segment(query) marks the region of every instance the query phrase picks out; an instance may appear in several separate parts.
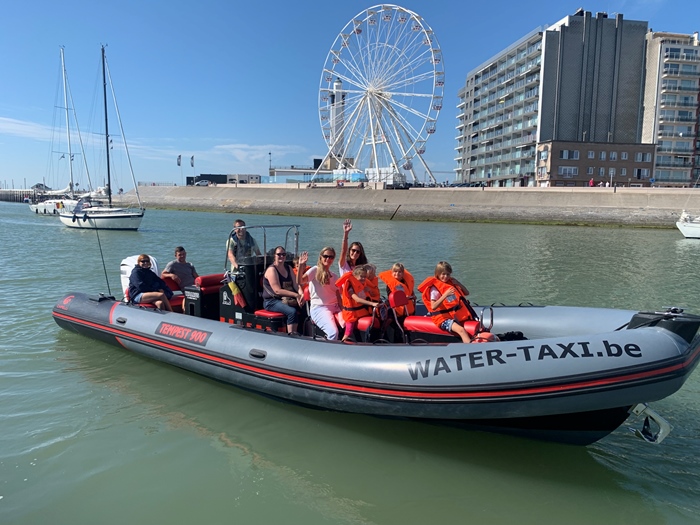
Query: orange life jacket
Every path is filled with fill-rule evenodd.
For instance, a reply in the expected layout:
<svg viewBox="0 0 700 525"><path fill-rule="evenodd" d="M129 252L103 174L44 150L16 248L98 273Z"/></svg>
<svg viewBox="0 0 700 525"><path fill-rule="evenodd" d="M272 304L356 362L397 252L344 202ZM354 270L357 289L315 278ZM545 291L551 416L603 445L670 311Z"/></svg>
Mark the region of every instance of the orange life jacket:
<svg viewBox="0 0 700 525"><path fill-rule="evenodd" d="M423 301L433 321L438 327L445 321L449 319L453 319L460 323L473 319L470 310L467 306L467 301L460 287L450 283L452 282L445 283L434 277L427 277L417 288L422 294ZM430 298L430 291L431 287L435 287L439 292L441 296L452 286L456 293L447 297L440 305L436 311L431 308L432 301Z"/></svg>
<svg viewBox="0 0 700 525"><path fill-rule="evenodd" d="M367 296L368 300L375 302L379 302L381 300L381 296L378 283L378 279L376 276L372 279L367 277L365 280L365 285L364 289Z"/></svg>
<svg viewBox="0 0 700 525"><path fill-rule="evenodd" d="M347 272L336 281L336 286L341 290L342 308L343 319L347 322L352 322L356 321L362 317L368 316L372 314L372 310L370 306L364 305L357 302L352 298L353 293L360 297L365 298L366 294L365 289L363 284L353 276L352 272Z"/></svg>
<svg viewBox="0 0 700 525"><path fill-rule="evenodd" d="M392 270L388 270L380 273L378 276L388 286L390 291L394 292L398 289L403 290L406 296L410 297L414 295L414 278L408 271L404 270L404 280L403 282L396 279L393 275ZM404 317L415 313L415 305L413 300L409 300L406 306L395 307L396 314L400 317Z"/></svg>

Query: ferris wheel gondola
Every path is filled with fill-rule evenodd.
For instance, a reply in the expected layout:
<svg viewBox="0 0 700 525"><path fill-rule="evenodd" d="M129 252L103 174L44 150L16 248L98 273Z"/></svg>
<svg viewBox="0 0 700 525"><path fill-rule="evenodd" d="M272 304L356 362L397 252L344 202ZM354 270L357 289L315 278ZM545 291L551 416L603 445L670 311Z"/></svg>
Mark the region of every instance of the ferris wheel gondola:
<svg viewBox="0 0 700 525"><path fill-rule="evenodd" d="M442 53L433 31L418 14L399 6L384 4L365 9L347 23L335 40L328 54L322 71L319 89L319 120L328 151L322 165L331 167L348 166L359 169L392 167L410 172L414 182L418 180L414 172L416 159L421 163L431 178L435 180L423 157L426 141L436 130L436 121L443 104L444 76Z"/></svg>

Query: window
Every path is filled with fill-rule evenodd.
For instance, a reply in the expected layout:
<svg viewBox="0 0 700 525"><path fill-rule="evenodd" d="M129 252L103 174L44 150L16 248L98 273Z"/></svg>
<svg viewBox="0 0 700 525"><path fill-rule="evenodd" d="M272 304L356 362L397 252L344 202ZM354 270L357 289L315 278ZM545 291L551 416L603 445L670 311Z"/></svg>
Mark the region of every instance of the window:
<svg viewBox="0 0 700 525"><path fill-rule="evenodd" d="M642 162L642 160L643 154L641 152L637 152L635 155L635 161L638 162Z"/></svg>
<svg viewBox="0 0 700 525"><path fill-rule="evenodd" d="M588 153L588 159L594 159L595 157L595 152L591 150L589 150Z"/></svg>
<svg viewBox="0 0 700 525"><path fill-rule="evenodd" d="M605 151L601 151L599 154L599 160L603 161L606 160L606 153Z"/></svg>
<svg viewBox="0 0 700 525"><path fill-rule="evenodd" d="M594 173L594 167L588 167L587 170L587 175L593 175Z"/></svg>
<svg viewBox="0 0 700 525"><path fill-rule="evenodd" d="M610 156L609 157L610 161L616 161L617 159L617 152L610 152Z"/></svg>
<svg viewBox="0 0 700 525"><path fill-rule="evenodd" d="M637 179L648 178L649 178L649 169L645 169L635 168L634 172Z"/></svg>
<svg viewBox="0 0 700 525"><path fill-rule="evenodd" d="M621 160L627 160L628 158L628 153L626 152L621 152Z"/></svg>
<svg viewBox="0 0 700 525"><path fill-rule="evenodd" d="M610 177L614 177L616 172L616 169L614 168L609 168L609 170L608 174Z"/></svg>
<svg viewBox="0 0 700 525"><path fill-rule="evenodd" d="M627 169L625 168L621 168L621 172L620 175L621 177L625 177L627 174Z"/></svg>
<svg viewBox="0 0 700 525"><path fill-rule="evenodd" d="M560 159L567 160L578 160L579 158L579 151L577 150L561 150L559 156Z"/></svg>
<svg viewBox="0 0 700 525"><path fill-rule="evenodd" d="M602 167L600 168L599 169L599 176L604 177L605 175L605 169L606 168Z"/></svg>
<svg viewBox="0 0 700 525"><path fill-rule="evenodd" d="M539 159L542 161L546 161L548 158L548 153L549 153L547 149L543 149L545 150L540 151L539 155Z"/></svg>
<svg viewBox="0 0 700 525"><path fill-rule="evenodd" d="M651 162L652 153L644 153L644 162Z"/></svg>
<svg viewBox="0 0 700 525"><path fill-rule="evenodd" d="M564 178L570 178L574 176L578 175L578 167L566 166L559 166L558 169L558 175L562 176Z"/></svg>

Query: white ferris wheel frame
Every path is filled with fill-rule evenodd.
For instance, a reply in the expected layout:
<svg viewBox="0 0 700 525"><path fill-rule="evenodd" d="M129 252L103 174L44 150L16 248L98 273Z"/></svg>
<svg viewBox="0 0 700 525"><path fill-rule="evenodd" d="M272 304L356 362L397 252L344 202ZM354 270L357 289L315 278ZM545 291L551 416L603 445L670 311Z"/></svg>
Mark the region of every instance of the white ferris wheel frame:
<svg viewBox="0 0 700 525"><path fill-rule="evenodd" d="M437 119L443 103L444 81L444 69L441 50L433 31L418 14L397 5L383 4L363 10L347 23L335 40L326 58L319 85L319 118L328 152L314 175L331 159L337 168L392 168L409 172L416 183L414 159L418 159L434 183L435 178L423 158L426 141L435 132Z"/></svg>

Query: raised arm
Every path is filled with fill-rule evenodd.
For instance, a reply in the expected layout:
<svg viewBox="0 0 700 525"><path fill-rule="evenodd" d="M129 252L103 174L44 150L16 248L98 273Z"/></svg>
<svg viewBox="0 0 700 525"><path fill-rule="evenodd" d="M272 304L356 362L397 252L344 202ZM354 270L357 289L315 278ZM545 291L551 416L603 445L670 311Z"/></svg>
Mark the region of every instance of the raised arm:
<svg viewBox="0 0 700 525"><path fill-rule="evenodd" d="M346 219L343 224L343 237L341 245L340 257L337 263L342 266L345 262L347 257L348 249L348 241L349 233L352 229L352 224L350 219Z"/></svg>
<svg viewBox="0 0 700 525"><path fill-rule="evenodd" d="M304 251L300 253L298 262L297 273L297 288L300 289L304 283L305 277L306 268L308 259L308 251Z"/></svg>

